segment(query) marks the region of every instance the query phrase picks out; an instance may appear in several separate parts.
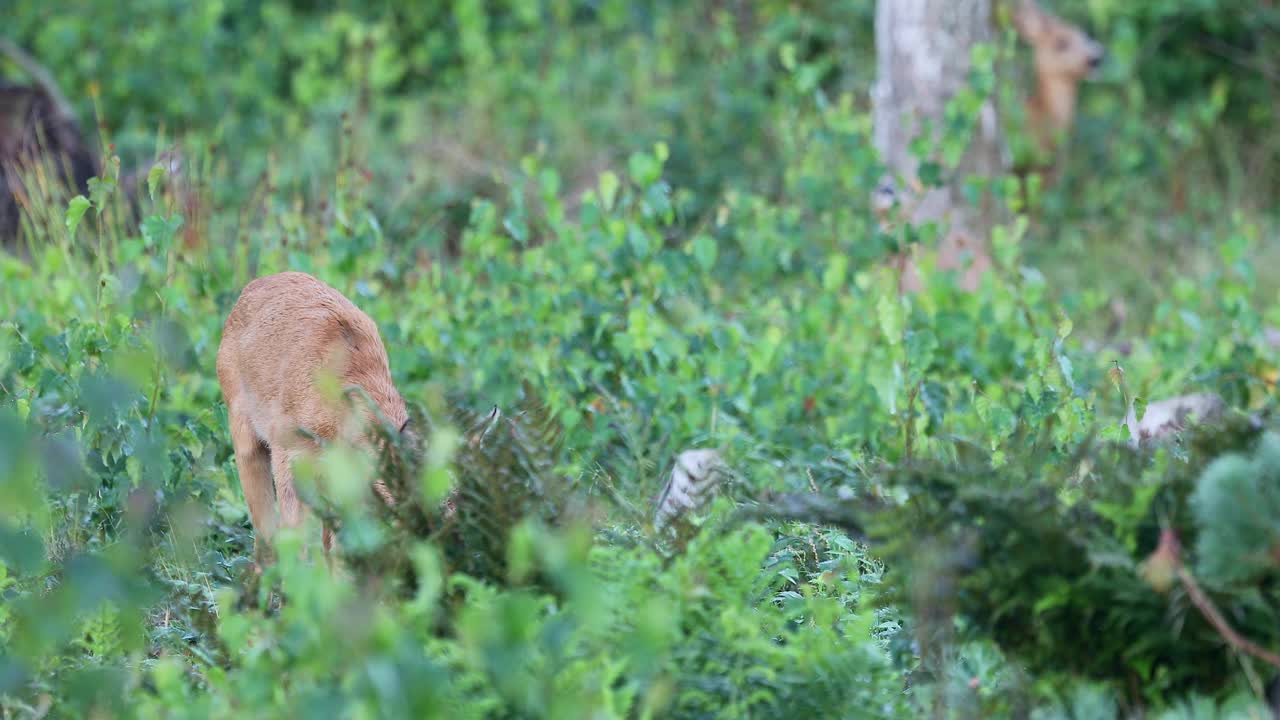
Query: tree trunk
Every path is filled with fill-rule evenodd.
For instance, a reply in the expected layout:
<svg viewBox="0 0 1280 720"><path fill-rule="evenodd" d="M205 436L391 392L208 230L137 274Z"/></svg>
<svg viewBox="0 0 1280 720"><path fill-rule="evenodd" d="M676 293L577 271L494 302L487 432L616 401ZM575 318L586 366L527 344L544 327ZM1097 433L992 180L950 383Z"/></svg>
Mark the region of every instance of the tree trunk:
<svg viewBox="0 0 1280 720"><path fill-rule="evenodd" d="M912 223L939 222L943 236L939 248L939 267L961 267L966 249L974 253L973 263L961 284L972 289L989 262L985 248L995 217L991 201L978 208L967 205L960 191L966 176L996 177L1004 167L1000 127L992 98L983 104L970 144L956 171L944 177L945 186L921 193L917 173L920 160L909 151L912 140L921 132L922 122L927 120L935 130L942 125L945 105L965 85L970 68L970 52L974 44L994 42L992 0L880 0L877 5L876 32L878 79L872 91L875 146L894 177L894 193Z"/></svg>

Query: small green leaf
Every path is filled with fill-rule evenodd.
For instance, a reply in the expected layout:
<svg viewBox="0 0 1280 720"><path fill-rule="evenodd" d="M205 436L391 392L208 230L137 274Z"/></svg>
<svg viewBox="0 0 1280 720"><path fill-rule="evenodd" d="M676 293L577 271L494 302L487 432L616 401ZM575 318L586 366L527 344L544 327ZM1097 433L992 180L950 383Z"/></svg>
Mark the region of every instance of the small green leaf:
<svg viewBox="0 0 1280 720"><path fill-rule="evenodd" d="M657 181L661 176L661 164L653 157L644 153L633 153L629 159L628 165L631 178L638 186L647 186Z"/></svg>
<svg viewBox="0 0 1280 720"><path fill-rule="evenodd" d="M1063 354L1058 354L1057 358L1059 369L1066 384L1069 390L1074 387L1073 366L1071 362L1067 356Z"/></svg>
<svg viewBox="0 0 1280 720"><path fill-rule="evenodd" d="M847 276L848 262L847 256L841 253L836 253L830 256L827 266L823 274L823 288L827 293L838 291L844 284Z"/></svg>
<svg viewBox="0 0 1280 720"><path fill-rule="evenodd" d="M1038 374L1032 374L1028 376L1025 387L1027 393L1033 402L1039 402L1043 394L1044 389L1042 380Z"/></svg>
<svg viewBox="0 0 1280 720"><path fill-rule="evenodd" d="M877 302L877 312L881 330L888 342L892 345L896 345L901 341L904 324L903 311L900 300L896 296L882 295Z"/></svg>
<svg viewBox="0 0 1280 720"><path fill-rule="evenodd" d="M914 384L921 381L934 359L935 352L939 344L932 330L924 329L907 332L906 343L906 349L909 377L909 381Z"/></svg>
<svg viewBox="0 0 1280 720"><path fill-rule="evenodd" d="M718 249L716 242L713 238L705 234L700 234L693 239L692 248L693 256L704 271L710 271L713 267L717 259Z"/></svg>
<svg viewBox="0 0 1280 720"><path fill-rule="evenodd" d="M462 439L460 434L451 427L445 426L434 429L427 444L427 451L419 485L422 496L429 504L439 503L447 496L452 486L449 468L455 452Z"/></svg>
<svg viewBox="0 0 1280 720"><path fill-rule="evenodd" d="M88 187L90 194L90 200L94 206L100 210L105 207L107 198L115 189L116 185L116 181L109 178L91 178L88 182Z"/></svg>
<svg viewBox="0 0 1280 720"><path fill-rule="evenodd" d="M560 191L562 185L560 177L558 173L551 169L543 169L539 174L539 181L543 194L552 197L556 196Z"/></svg>
<svg viewBox="0 0 1280 720"><path fill-rule="evenodd" d="M602 205L604 210L608 211L613 209L620 186L619 178L612 171L606 171L600 176L599 181Z"/></svg>
<svg viewBox="0 0 1280 720"><path fill-rule="evenodd" d="M1146 399L1140 396L1135 396L1131 403L1135 419L1140 422L1145 415L1148 403Z"/></svg>
<svg viewBox="0 0 1280 720"><path fill-rule="evenodd" d="M790 72L794 70L797 60L796 47L791 43L784 43L779 50L779 58L783 68Z"/></svg>
<svg viewBox="0 0 1280 720"><path fill-rule="evenodd" d="M74 239L77 227L80 223L83 216L91 205L90 201L82 195L76 195L69 203L66 213L65 222L71 239Z"/></svg>
<svg viewBox="0 0 1280 720"><path fill-rule="evenodd" d="M529 230L527 224L522 217L516 215L512 215L503 220L503 227L518 244L523 245L527 245L529 238Z"/></svg>
<svg viewBox="0 0 1280 720"><path fill-rule="evenodd" d="M628 225L627 238L628 242L636 256L640 258L645 258L649 256L652 248L652 243L650 239L649 234L640 227L636 225Z"/></svg>
<svg viewBox="0 0 1280 720"><path fill-rule="evenodd" d="M161 181L166 176L166 171L164 167L161 163L155 163L148 173L146 183L147 181L148 192L150 199L154 202L157 189Z"/></svg>
<svg viewBox="0 0 1280 720"><path fill-rule="evenodd" d="M142 223L141 230L143 237L149 247L168 247L178 230L182 227L184 220L182 216L175 215L167 219L158 215L151 215Z"/></svg>
<svg viewBox="0 0 1280 720"><path fill-rule="evenodd" d="M927 161L920 164L918 174L921 183L928 187L941 187L943 183L942 171L942 167L939 163L932 161Z"/></svg>

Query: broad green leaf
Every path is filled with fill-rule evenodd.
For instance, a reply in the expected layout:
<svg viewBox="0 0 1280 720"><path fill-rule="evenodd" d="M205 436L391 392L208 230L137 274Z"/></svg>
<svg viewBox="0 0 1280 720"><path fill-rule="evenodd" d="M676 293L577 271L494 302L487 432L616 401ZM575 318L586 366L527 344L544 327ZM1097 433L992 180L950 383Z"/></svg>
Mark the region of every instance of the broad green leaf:
<svg viewBox="0 0 1280 720"><path fill-rule="evenodd" d="M903 306L903 302L897 295L882 295L877 302L877 314L881 331L886 341L891 345L897 345L902 341L905 311Z"/></svg>
<svg viewBox="0 0 1280 720"><path fill-rule="evenodd" d="M148 189L148 194L151 200L155 200L156 193L161 181L166 177L166 170L162 163L155 163L148 172L146 181Z"/></svg>
<svg viewBox="0 0 1280 720"><path fill-rule="evenodd" d="M69 202L65 217L65 223L68 230L69 237L74 240L75 234L83 216L91 205L90 201L82 195L78 195Z"/></svg>

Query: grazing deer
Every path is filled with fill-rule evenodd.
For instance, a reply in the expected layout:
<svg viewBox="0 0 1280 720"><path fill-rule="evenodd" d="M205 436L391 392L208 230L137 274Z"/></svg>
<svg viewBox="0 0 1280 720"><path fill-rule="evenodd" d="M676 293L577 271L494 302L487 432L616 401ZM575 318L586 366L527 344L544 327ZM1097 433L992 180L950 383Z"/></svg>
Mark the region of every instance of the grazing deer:
<svg viewBox="0 0 1280 720"><path fill-rule="evenodd" d="M235 461L255 533L255 560L261 565L266 559L278 522L285 527L299 527L305 512L295 487L292 461L319 448L316 439L334 440L349 421L363 422L361 441L367 448L375 443L371 426L376 418L367 404L356 403L357 410L326 398L317 385L317 375L330 372L346 387L362 388L390 424L406 434L409 422L406 405L392 381L386 351L374 321L334 288L303 272L288 272L256 278L246 286L226 320L217 358L217 373L228 411ZM380 478L373 489L391 507L396 503ZM332 529L325 524L322 545L327 559L332 542ZM417 437L409 438L416 447Z"/></svg>
<svg viewBox="0 0 1280 720"><path fill-rule="evenodd" d="M1080 84L1100 66L1105 56L1104 47L1079 28L1046 11L1033 0L1019 0L1013 15L1014 28L1033 50L1036 81L1035 93L1025 102L1026 117L1041 161L1051 160L1063 138L1069 133L1074 120Z"/></svg>

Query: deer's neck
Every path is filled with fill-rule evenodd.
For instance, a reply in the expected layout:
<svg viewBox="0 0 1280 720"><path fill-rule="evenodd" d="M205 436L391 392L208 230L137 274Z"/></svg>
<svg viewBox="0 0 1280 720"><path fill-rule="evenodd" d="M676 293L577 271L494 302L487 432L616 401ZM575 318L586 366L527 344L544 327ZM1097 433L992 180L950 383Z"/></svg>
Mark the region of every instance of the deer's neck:
<svg viewBox="0 0 1280 720"><path fill-rule="evenodd" d="M408 418L407 407L401 395L387 376L385 372L354 373L348 377L348 382L363 388L390 424L397 428L403 425Z"/></svg>
<svg viewBox="0 0 1280 720"><path fill-rule="evenodd" d="M1069 130L1073 122L1077 103L1078 83L1074 78L1037 73L1036 93L1028 100L1027 109L1030 122L1042 149L1051 150Z"/></svg>

